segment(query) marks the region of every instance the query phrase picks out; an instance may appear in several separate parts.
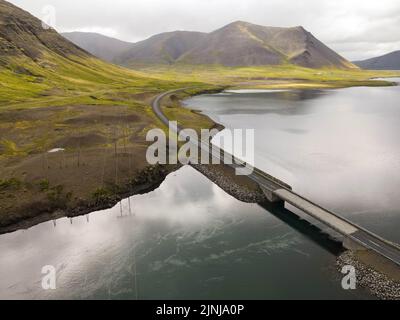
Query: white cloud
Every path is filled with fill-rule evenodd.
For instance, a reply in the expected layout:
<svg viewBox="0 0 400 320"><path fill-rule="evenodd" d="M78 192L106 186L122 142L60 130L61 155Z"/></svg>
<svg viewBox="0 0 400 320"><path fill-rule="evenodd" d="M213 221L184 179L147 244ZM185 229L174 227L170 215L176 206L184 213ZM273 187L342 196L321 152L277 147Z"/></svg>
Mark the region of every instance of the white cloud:
<svg viewBox="0 0 400 320"><path fill-rule="evenodd" d="M41 18L41 9L46 5L54 5L57 11L57 26L59 31L70 31L75 30L100 32L129 41L137 41L161 32L179 30L212 31L230 22L237 20L243 20L264 25L281 26L293 26L302 25L321 40L351 60L365 58L372 54L383 54L391 50L399 50L400 32L400 2L396 0L248 0L117 0L111 1L107 0L11 0L11 2L29 11Z"/></svg>

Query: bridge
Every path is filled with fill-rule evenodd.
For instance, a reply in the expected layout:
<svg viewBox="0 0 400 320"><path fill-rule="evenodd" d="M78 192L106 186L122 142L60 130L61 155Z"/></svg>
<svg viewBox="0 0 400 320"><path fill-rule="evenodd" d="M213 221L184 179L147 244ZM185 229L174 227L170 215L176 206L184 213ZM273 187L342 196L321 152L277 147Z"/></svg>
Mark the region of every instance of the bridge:
<svg viewBox="0 0 400 320"><path fill-rule="evenodd" d="M271 202L285 202L289 204L343 236L343 247L353 251L364 250L368 250L386 259L400 268L400 246L387 240L356 224L338 214L331 211L294 192L290 186L282 181L254 167L253 172L247 177L258 184L263 191L267 199ZM245 162L212 145L210 151L210 145L202 141L193 142L201 149L207 151L210 155L226 165L236 169L247 165ZM183 88L183 89L168 91L156 97L152 103L152 108L157 117L168 127L170 121L163 112L161 108L161 103L164 98L170 95L184 90L189 88ZM225 155L233 159L232 163L224 163ZM182 130L178 125L174 130L179 135Z"/></svg>

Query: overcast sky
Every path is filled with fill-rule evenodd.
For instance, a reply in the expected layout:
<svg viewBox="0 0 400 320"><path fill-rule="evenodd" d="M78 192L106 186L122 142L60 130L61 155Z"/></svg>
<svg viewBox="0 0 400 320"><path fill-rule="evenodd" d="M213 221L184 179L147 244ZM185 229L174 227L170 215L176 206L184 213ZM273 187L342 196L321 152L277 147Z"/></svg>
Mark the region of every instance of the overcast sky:
<svg viewBox="0 0 400 320"><path fill-rule="evenodd" d="M363 59L400 49L400 0L236 0L47 0L8 0L40 18L44 18L43 8L50 5L56 8L56 29L61 32L70 31L85 31L96 32L128 41L138 41L160 32L179 30L188 30L210 32L236 20L240 20L268 26L282 26L286 27L302 25L319 39L350 60Z"/></svg>

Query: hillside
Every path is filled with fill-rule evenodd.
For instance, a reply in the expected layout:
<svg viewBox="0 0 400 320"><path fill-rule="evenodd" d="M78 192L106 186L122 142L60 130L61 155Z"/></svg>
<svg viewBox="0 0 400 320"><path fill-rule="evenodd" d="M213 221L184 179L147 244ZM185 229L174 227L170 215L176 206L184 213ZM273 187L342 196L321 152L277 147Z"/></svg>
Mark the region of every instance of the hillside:
<svg viewBox="0 0 400 320"><path fill-rule="evenodd" d="M0 0L0 105L27 101L31 100L36 102L40 99L55 98L59 101L79 100L88 100L92 93L102 90L109 91L123 90L128 87L131 92L141 92L164 86L169 87L169 83L150 78L143 74L103 62L57 33L54 29L43 28L41 21L25 11L4 0ZM96 102L101 103L102 99Z"/></svg>
<svg viewBox="0 0 400 320"><path fill-rule="evenodd" d="M3 0L0 0L0 57L3 62L9 57L19 57L23 56L31 59L37 61L42 57L45 52L52 52L67 58L68 54L83 57L89 56L86 52L62 37L54 30L50 28L48 29L43 28L42 22L27 12Z"/></svg>
<svg viewBox="0 0 400 320"><path fill-rule="evenodd" d="M109 62L114 62L114 58L120 55L124 52L131 48L133 44L109 37L97 33L75 32L71 32L69 33L62 33L61 35L70 41L97 57Z"/></svg>
<svg viewBox="0 0 400 320"><path fill-rule="evenodd" d="M286 28L266 27L239 21L230 24L220 29L210 33L184 32L180 31L160 34L138 43L119 56L114 60L123 65L148 64L216 64L226 66L247 66L292 64L312 68L328 67L345 68L358 68L326 46L302 27Z"/></svg>
<svg viewBox="0 0 400 320"><path fill-rule="evenodd" d="M147 40L142 41L132 45L132 47L114 59L118 64L127 65L140 63L157 64L172 64L178 61L180 57L181 57L205 39L206 34L198 32L180 31L164 33L152 37Z"/></svg>
<svg viewBox="0 0 400 320"><path fill-rule="evenodd" d="M246 66L253 65L276 65L288 63L305 67L316 68L327 66L342 68L354 67L349 62L330 49L303 28L302 27L288 28L265 27L251 24L244 22L236 22L209 34L206 41L197 46L179 59L179 61L190 63L191 62L198 64L220 64L228 66L233 66L242 65Z"/></svg>
<svg viewBox="0 0 400 320"><path fill-rule="evenodd" d="M395 51L381 56L361 61L357 61L353 63L356 64L356 65L363 69L370 70L400 70L400 51Z"/></svg>

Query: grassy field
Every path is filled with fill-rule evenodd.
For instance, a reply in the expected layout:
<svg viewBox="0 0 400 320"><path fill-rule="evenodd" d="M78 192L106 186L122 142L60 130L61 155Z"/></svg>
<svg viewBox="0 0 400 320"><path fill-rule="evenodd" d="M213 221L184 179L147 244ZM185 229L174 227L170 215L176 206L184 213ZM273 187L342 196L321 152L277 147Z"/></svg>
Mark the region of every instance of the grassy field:
<svg viewBox="0 0 400 320"><path fill-rule="evenodd" d="M327 69L310 69L292 65L274 66L250 67L234 67L210 66L186 66L182 65L168 66L157 66L135 65L134 68L149 75L166 80L170 80L179 79L180 81L195 82L204 82L213 85L224 86L228 86L232 88L264 88L271 89L294 88L339 88L355 86L378 86L391 85L390 83L383 81L370 80L373 78L390 77L400 76L400 72L392 71L378 71Z"/></svg>

